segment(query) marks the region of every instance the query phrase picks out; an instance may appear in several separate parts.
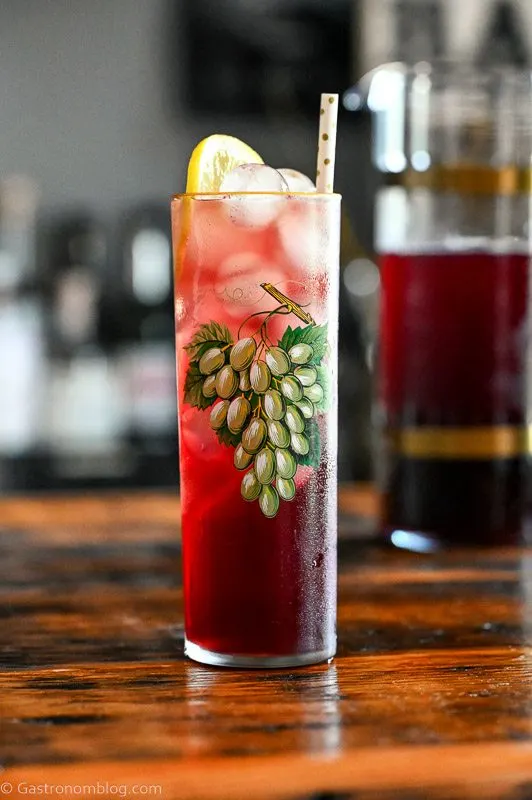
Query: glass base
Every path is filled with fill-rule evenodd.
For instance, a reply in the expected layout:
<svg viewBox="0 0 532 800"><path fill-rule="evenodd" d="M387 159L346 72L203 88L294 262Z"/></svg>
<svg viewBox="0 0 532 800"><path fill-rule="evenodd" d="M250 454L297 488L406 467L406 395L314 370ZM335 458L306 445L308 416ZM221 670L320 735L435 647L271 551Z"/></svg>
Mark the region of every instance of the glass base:
<svg viewBox="0 0 532 800"><path fill-rule="evenodd" d="M302 667L331 661L336 652L336 646L330 649L308 653L285 656L256 656L232 655L211 651L189 641L185 637L185 655L191 659L200 663L213 666L252 669Z"/></svg>

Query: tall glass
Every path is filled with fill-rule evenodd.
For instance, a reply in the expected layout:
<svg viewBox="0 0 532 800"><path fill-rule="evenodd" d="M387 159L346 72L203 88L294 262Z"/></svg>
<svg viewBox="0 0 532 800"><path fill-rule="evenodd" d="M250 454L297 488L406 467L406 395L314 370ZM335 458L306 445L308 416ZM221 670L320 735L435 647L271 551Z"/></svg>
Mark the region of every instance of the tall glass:
<svg viewBox="0 0 532 800"><path fill-rule="evenodd" d="M257 667L299 666L327 660L335 654L337 498L337 340L340 197L336 194L250 194L176 196L172 203L180 449L186 654L197 661L222 666Z"/></svg>
<svg viewBox="0 0 532 800"><path fill-rule="evenodd" d="M386 177L377 202L376 238L381 264L382 296L378 408L383 526L396 546L428 551L449 543L506 544L519 541L524 532L530 412L529 359L530 292L530 202L532 138L532 74L507 69L481 72L461 64L422 64L412 67L394 63L372 73L368 101L376 115L374 161Z"/></svg>

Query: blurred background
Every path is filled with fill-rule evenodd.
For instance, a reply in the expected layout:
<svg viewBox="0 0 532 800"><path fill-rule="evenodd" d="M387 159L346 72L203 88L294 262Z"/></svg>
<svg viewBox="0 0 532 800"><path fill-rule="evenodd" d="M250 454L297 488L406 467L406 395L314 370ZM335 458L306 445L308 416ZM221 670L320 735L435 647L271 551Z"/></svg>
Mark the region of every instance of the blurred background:
<svg viewBox="0 0 532 800"><path fill-rule="evenodd" d="M172 0L16 0L0 0L0 103L2 110L0 141L0 492L126 486L176 486L177 456L169 197L184 188L188 156L199 139L213 132L231 133L245 140L273 167L293 167L314 177L319 92L346 92L363 73L384 61L459 58L473 62L530 65L532 53L532 4L527 0ZM371 478L370 415L371 381L379 296L379 275L372 252L373 199L379 181L371 166L371 123L363 102L353 93L347 94L339 125L336 188L344 197L340 330L340 478L346 480Z"/></svg>

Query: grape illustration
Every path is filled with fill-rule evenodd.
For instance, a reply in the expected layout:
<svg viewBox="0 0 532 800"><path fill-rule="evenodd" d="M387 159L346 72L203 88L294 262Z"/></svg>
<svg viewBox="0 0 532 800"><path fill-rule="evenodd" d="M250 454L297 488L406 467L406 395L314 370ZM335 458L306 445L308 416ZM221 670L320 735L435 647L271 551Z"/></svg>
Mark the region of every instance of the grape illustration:
<svg viewBox="0 0 532 800"><path fill-rule="evenodd" d="M249 369L245 369L240 372L239 387L240 391L247 392L251 390L251 384L249 374Z"/></svg>
<svg viewBox="0 0 532 800"><path fill-rule="evenodd" d="M313 347L305 343L300 343L290 348L289 353L289 357L293 364L300 365L308 364L308 362L314 357L314 352Z"/></svg>
<svg viewBox="0 0 532 800"><path fill-rule="evenodd" d="M316 382L317 378L317 371L314 367L310 366L298 366L294 371L295 377L299 380L303 387L308 387L312 385Z"/></svg>
<svg viewBox="0 0 532 800"><path fill-rule="evenodd" d="M290 443L290 435L288 429L284 426L282 422L273 420L268 422L267 432L269 439L275 447L284 448L288 447Z"/></svg>
<svg viewBox="0 0 532 800"><path fill-rule="evenodd" d="M301 412L305 419L311 419L315 413L315 409L313 404L307 397L303 397L300 401L296 402L295 405Z"/></svg>
<svg viewBox="0 0 532 800"><path fill-rule="evenodd" d="M261 493L262 489L264 488L258 480L253 469L244 475L241 484L241 494L245 501L251 502L257 499Z"/></svg>
<svg viewBox="0 0 532 800"><path fill-rule="evenodd" d="M237 390L239 381L237 374L230 365L226 365L217 373L216 380L216 388L218 396L224 399L228 399L232 397Z"/></svg>
<svg viewBox="0 0 532 800"><path fill-rule="evenodd" d="M283 376L290 370L290 362L287 354L281 347L270 347L266 353L266 362L271 371L272 374L276 376Z"/></svg>
<svg viewBox="0 0 532 800"><path fill-rule="evenodd" d="M292 479L277 478L276 483L276 488L278 493L281 498L286 501L290 501L294 498L296 490L295 484Z"/></svg>
<svg viewBox="0 0 532 800"><path fill-rule="evenodd" d="M224 400L213 406L210 416L210 425L213 430L220 430L225 424L229 406L229 400Z"/></svg>
<svg viewBox="0 0 532 800"><path fill-rule="evenodd" d="M202 411L209 409L209 425L215 431L221 446L233 448L233 468L242 472L241 497L249 503L257 500L262 514L270 519L276 516L282 502L291 502L297 494L296 475L299 467L318 468L320 460L320 429L315 417L326 410L328 371L321 365L328 352L327 324L318 325L306 309L289 298L272 284L264 283L260 287L280 304L275 308L256 310L240 323L239 331L231 331L223 322L211 321L200 326L185 347L189 360L189 368L185 377L184 402ZM278 342L272 341L269 321L277 314L294 314L301 324L288 325Z"/></svg>
<svg viewBox="0 0 532 800"><path fill-rule="evenodd" d="M283 378L281 382L281 392L289 401L295 402L300 401L303 396L303 388L298 379L295 376L289 375Z"/></svg>
<svg viewBox="0 0 532 800"><path fill-rule="evenodd" d="M303 433L305 426L305 421L301 413L294 405L290 405L287 409L285 419L286 424L291 432L296 433Z"/></svg>
<svg viewBox="0 0 532 800"><path fill-rule="evenodd" d="M256 343L254 339L250 337L239 340L232 348L230 355L230 364L234 370L241 371L249 367L252 362L256 352Z"/></svg>
<svg viewBox="0 0 532 800"><path fill-rule="evenodd" d="M315 383L311 386L305 387L304 392L304 396L313 403L318 404L323 400L324 395L322 387L319 383Z"/></svg>
<svg viewBox="0 0 532 800"><path fill-rule="evenodd" d="M227 415L227 424L230 431L235 434L241 431L245 425L251 411L251 406L248 400L244 397L237 397L231 401Z"/></svg>
<svg viewBox="0 0 532 800"><path fill-rule="evenodd" d="M266 423L261 418L255 418L249 423L242 436L242 446L249 454L255 454L260 450L264 443L268 434Z"/></svg>
<svg viewBox="0 0 532 800"><path fill-rule="evenodd" d="M290 438L291 446L295 453L303 456L308 454L310 447L309 439L304 434L300 433L293 433Z"/></svg>
<svg viewBox="0 0 532 800"><path fill-rule="evenodd" d="M276 468L277 476L284 479L290 479L294 477L297 469L297 463L295 457L288 449L276 448L275 453Z"/></svg>
<svg viewBox="0 0 532 800"><path fill-rule="evenodd" d="M285 413L285 402L280 392L274 389L269 389L264 396L264 409L267 416L272 420L283 420Z"/></svg>
<svg viewBox="0 0 532 800"><path fill-rule="evenodd" d="M267 364L261 361L253 363L250 369L250 380L252 388L257 394L264 394L269 389L271 382L271 373Z"/></svg>
<svg viewBox="0 0 532 800"><path fill-rule="evenodd" d="M212 374L204 380L202 388L202 393L206 398L210 398L215 397L217 393L216 388L216 375Z"/></svg>
<svg viewBox="0 0 532 800"><path fill-rule="evenodd" d="M199 361L199 370L204 375L209 375L221 368L225 362L225 356L221 349L216 347L212 347L205 352Z"/></svg>
<svg viewBox="0 0 532 800"><path fill-rule="evenodd" d="M256 455L255 460L254 469L257 477L261 484L270 484L274 478L276 466L274 454L269 447L265 447Z"/></svg>
<svg viewBox="0 0 532 800"><path fill-rule="evenodd" d="M235 449L234 458L234 465L236 469L240 470L244 470L248 468L253 461L254 456L246 451L240 443Z"/></svg>
<svg viewBox="0 0 532 800"><path fill-rule="evenodd" d="M279 508L279 496L275 488L272 485L262 486L259 498L259 505L264 516L269 517L275 517Z"/></svg>

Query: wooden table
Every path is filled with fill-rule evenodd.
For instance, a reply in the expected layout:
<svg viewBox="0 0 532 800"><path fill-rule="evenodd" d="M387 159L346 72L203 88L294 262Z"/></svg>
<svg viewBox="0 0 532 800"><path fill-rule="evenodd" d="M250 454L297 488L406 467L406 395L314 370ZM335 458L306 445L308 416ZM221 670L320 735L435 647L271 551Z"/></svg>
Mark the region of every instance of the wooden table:
<svg viewBox="0 0 532 800"><path fill-rule="evenodd" d="M248 672L216 670L185 661L182 651L182 595L179 577L178 501L169 495L132 496L85 499L15 500L0 502L0 657L1 661L0 796L27 797L31 786L55 786L46 795L72 797L63 785L95 787L99 797L137 796L214 799L354 798L358 800L496 798L532 798L532 551L514 550L454 552L435 557L406 555L361 539L340 542L339 654L332 664L297 670ZM342 509L364 515L374 510L372 492L343 492Z"/></svg>

